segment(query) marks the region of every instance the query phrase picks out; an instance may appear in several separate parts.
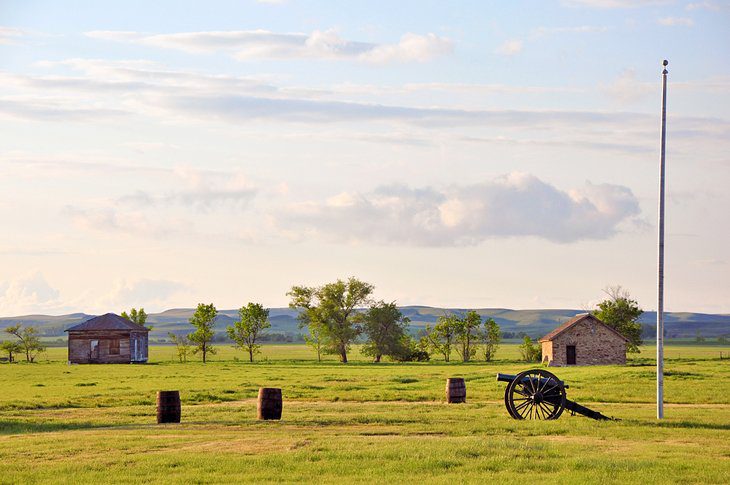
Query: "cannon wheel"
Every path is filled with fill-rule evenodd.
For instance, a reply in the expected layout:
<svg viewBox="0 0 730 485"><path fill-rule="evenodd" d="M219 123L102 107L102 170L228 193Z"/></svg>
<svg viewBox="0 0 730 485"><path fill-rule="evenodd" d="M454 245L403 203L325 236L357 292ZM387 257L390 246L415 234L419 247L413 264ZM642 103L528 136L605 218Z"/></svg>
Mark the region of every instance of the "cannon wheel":
<svg viewBox="0 0 730 485"><path fill-rule="evenodd" d="M557 419L563 412L566 402L566 393L563 383L553 374L547 371L539 369L534 369L519 373L506 389L504 398L506 407L510 415L515 419L548 420Z"/></svg>

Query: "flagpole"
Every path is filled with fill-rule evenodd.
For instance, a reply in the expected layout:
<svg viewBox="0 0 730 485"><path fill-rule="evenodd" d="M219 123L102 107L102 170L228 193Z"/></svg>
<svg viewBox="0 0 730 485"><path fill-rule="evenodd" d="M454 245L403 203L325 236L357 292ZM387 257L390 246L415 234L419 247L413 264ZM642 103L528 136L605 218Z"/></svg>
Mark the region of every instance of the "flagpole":
<svg viewBox="0 0 730 485"><path fill-rule="evenodd" d="M664 326L663 318L664 306L664 225L665 199L665 153L666 131L666 115L667 69L668 61L664 59L663 64L664 68L662 72L662 101L661 134L660 176L659 199L658 228L658 283L656 352L657 366L657 419L663 419L664 415L663 404L663 374L664 358L663 354Z"/></svg>

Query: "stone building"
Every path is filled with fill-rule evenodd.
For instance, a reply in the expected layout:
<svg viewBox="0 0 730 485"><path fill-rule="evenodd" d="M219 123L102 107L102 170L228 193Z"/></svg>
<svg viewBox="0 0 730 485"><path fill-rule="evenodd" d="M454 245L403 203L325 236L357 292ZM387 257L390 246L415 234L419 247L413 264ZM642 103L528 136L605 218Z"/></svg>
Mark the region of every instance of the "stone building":
<svg viewBox="0 0 730 485"><path fill-rule="evenodd" d="M148 361L148 337L149 329L112 313L104 315L92 318L80 324L67 329L68 335L68 363L143 363Z"/></svg>
<svg viewBox="0 0 730 485"><path fill-rule="evenodd" d="M543 362L551 366L582 365L621 365L626 363L626 351L628 340L618 332L605 324L591 314L586 313L575 316L540 339Z"/></svg>

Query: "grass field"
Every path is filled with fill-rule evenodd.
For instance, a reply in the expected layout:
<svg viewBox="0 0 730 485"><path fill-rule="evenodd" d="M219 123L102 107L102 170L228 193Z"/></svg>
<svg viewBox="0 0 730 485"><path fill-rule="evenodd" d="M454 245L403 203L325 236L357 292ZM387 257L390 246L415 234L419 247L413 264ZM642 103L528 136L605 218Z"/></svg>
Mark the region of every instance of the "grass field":
<svg viewBox="0 0 730 485"><path fill-rule="evenodd" d="M52 349L36 364L0 364L0 483L223 483L272 481L453 483L493 481L513 483L538 480L565 483L727 483L730 476L730 360L718 360L719 352L730 353L730 348L683 346L667 347L666 420L655 421L653 349L647 348L627 366L556 368L557 375L569 383L568 397L621 420L604 423L566 414L555 422L517 422L508 417L502 402L504 384L495 382L495 372L515 373L531 366L517 361L517 346L504 345L494 363L454 363L370 364L353 352L351 364L343 365L329 359L318 364L307 347L296 345L266 346L259 362L248 364L241 353L223 345L210 363L175 363L172 347L152 347L150 365L65 365L65 349ZM155 425L155 391L178 388L183 401L183 422L179 425ZM260 386L283 388L284 414L281 422L256 422L256 394ZM443 402L445 377L465 377L468 394L468 404L448 405Z"/></svg>

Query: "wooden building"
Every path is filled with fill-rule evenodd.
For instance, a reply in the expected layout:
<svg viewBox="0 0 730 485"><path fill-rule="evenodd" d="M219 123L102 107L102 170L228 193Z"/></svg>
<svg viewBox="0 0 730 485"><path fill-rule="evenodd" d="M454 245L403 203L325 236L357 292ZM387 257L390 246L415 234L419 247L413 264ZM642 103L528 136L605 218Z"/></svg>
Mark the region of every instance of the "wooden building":
<svg viewBox="0 0 730 485"><path fill-rule="evenodd" d="M90 319L80 324L67 329L68 335L68 363L146 363L148 358L148 337L149 329L112 313L108 313Z"/></svg>
<svg viewBox="0 0 730 485"><path fill-rule="evenodd" d="M622 365L626 363L626 351L628 340L624 336L589 313L583 313L574 317L540 339L543 362L551 366L584 365Z"/></svg>

